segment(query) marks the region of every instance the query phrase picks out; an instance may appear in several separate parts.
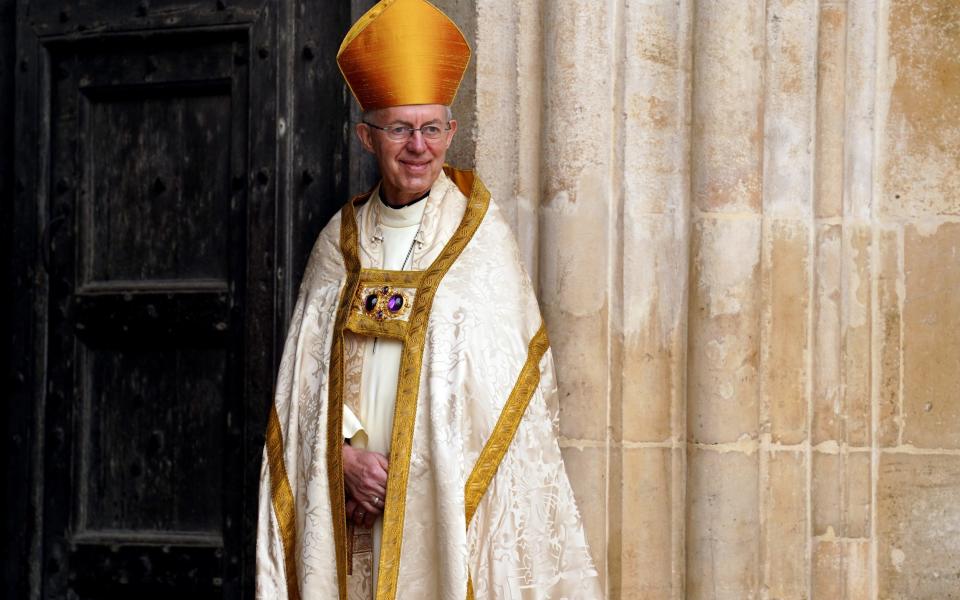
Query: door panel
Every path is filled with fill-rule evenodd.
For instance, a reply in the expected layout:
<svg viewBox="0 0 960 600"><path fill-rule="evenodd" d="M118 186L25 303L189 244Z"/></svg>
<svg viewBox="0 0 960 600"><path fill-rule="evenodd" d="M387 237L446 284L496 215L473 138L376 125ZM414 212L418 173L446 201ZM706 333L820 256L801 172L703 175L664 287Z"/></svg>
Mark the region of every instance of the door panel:
<svg viewBox="0 0 960 600"><path fill-rule="evenodd" d="M230 89L226 81L202 86L148 86L116 90L84 91L82 101L87 113L86 141L89 160L86 173L91 191L82 232L90 237L83 241L83 285L123 280L140 281L213 279L225 283L228 275L227 252L227 221L221 218L229 214L231 106Z"/></svg>
<svg viewBox="0 0 960 600"><path fill-rule="evenodd" d="M49 597L118 598L132 595L206 597L222 595L225 581L239 582L243 512L242 424L254 404L237 382L245 377L243 309L246 299L247 260L247 188L232 181L246 179L248 129L246 103L248 74L244 33L224 31L216 34L158 33L51 45L51 173L54 195L51 212L64 222L52 240L48 264L51 280L46 431L54 435L46 455L44 594Z"/></svg>
<svg viewBox="0 0 960 600"><path fill-rule="evenodd" d="M253 598L257 486L264 431L279 354L304 263L319 230L349 196L351 160L347 148L348 97L333 58L350 21L351 1L317 3L306 0L153 0L149 2L20 0L16 1L16 94L9 122L16 144L12 274L14 292L11 345L13 384L7 411L15 430L28 432L12 443L7 494L13 512L5 516L15 537L3 541L4 554L18 563L3 570L3 589L14 597L61 599Z"/></svg>
<svg viewBox="0 0 960 600"><path fill-rule="evenodd" d="M222 484L225 465L221 454L224 428L210 425L224 422L227 353L218 348L143 349L128 346L122 349L84 347L81 373L85 381L81 385L85 402L81 420L79 449L81 518L80 534L122 532L220 535L223 527Z"/></svg>

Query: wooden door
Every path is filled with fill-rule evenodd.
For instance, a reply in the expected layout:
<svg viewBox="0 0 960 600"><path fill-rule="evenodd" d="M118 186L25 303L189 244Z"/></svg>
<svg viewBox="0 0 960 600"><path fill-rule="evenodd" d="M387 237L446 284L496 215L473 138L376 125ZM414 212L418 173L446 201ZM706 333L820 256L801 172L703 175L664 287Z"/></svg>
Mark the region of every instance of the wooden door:
<svg viewBox="0 0 960 600"><path fill-rule="evenodd" d="M347 100L332 57L350 18L350 3L285 0L92 2L19 1L18 6L15 223L13 369L17 376L10 413L29 438L13 451L25 466L23 521L4 549L24 567L7 576L11 597L117 599L252 598L256 496L266 414L287 319L306 256L319 229L348 196Z"/></svg>

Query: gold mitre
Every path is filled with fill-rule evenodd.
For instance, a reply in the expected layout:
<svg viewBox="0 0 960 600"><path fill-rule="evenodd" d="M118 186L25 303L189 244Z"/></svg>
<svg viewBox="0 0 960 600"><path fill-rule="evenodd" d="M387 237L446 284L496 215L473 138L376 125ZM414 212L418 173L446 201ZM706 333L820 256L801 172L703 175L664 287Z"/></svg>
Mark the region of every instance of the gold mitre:
<svg viewBox="0 0 960 600"><path fill-rule="evenodd" d="M381 0L354 24L341 44L337 57L339 67L353 94L364 111L399 105L434 104L451 105L469 62L471 52L463 33L449 17L426 0Z"/></svg>

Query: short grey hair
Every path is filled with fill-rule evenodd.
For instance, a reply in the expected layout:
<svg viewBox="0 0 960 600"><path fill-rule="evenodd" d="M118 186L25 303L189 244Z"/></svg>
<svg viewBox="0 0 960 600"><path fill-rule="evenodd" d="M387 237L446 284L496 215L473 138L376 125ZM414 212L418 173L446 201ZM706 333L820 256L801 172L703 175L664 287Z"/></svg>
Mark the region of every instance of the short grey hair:
<svg viewBox="0 0 960 600"><path fill-rule="evenodd" d="M383 109L371 109L373 110L363 111L362 114L362 120L365 121L375 122L376 115ZM445 106L446 112L446 119L449 123L449 121L453 120L453 115L451 106Z"/></svg>

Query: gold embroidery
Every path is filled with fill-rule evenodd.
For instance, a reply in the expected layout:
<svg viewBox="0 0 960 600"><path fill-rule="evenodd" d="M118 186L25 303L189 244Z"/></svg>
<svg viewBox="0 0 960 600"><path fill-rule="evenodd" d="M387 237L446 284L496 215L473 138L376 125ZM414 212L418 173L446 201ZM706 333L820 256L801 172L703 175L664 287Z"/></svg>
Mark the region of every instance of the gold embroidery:
<svg viewBox="0 0 960 600"><path fill-rule="evenodd" d="M541 324L540 328L530 341L527 351L527 359L523 366L497 421L472 470L463 491L468 528L479 503L491 482L516 433L533 393L540 384L540 361L550 344L547 335L547 326Z"/></svg>
<svg viewBox="0 0 960 600"><path fill-rule="evenodd" d="M339 596L340 600L346 600L348 561L345 504L345 492L342 456L343 385L344 381L344 350L343 345L344 327L359 280L360 266L357 250L358 237L353 207L369 198L369 193L357 197L344 207L341 217L341 230L340 243L346 271L346 278L339 302L331 349L327 413L327 462Z"/></svg>
<svg viewBox="0 0 960 600"><path fill-rule="evenodd" d="M444 169L462 190L469 183L468 202L461 223L440 254L423 274L411 316L402 354L391 445L391 462L388 476L376 600L394 600L396 596L405 512L405 503L422 362L423 349L429 316L436 290L445 274L459 256L478 228L488 208L490 195L479 179L469 172L455 171Z"/></svg>
<svg viewBox="0 0 960 600"><path fill-rule="evenodd" d="M345 325L347 330L360 334L372 337L384 337L401 340L405 337L408 326L408 322L402 320L382 321L378 321L352 311Z"/></svg>
<svg viewBox="0 0 960 600"><path fill-rule="evenodd" d="M295 559L296 535L295 514L293 497L284 462L282 432L275 404L269 414L266 435L266 445L271 485L271 493L274 510L283 547L285 572L289 600L299 600L299 591Z"/></svg>
<svg viewBox="0 0 960 600"><path fill-rule="evenodd" d="M475 175L473 171L456 169L446 163L443 168L444 172L448 177L466 197L470 198L474 192L474 187L479 183L479 179ZM482 182L479 187L483 187Z"/></svg>
<svg viewBox="0 0 960 600"><path fill-rule="evenodd" d="M353 300L350 314L346 323L346 328L353 332L373 337L385 337L402 340L406 336L408 320L416 300L416 291L422 280L423 272L393 271L388 270L362 269L360 273L360 282ZM395 294L400 295L403 303L398 310L393 311L389 310L389 302ZM376 305L368 309L366 302L371 295L376 295Z"/></svg>
<svg viewBox="0 0 960 600"><path fill-rule="evenodd" d="M528 404L540 382L540 373L539 364L549 345L545 324L541 324L540 328L531 340L528 347L528 354L514 387L503 408L496 424L478 458L465 485L465 521L468 528L479 504L509 447L515 435L520 422ZM474 600L472 581L468 565L468 574L466 600Z"/></svg>
<svg viewBox="0 0 960 600"><path fill-rule="evenodd" d="M529 344L527 358L518 378L491 434L484 446L465 485L465 501L466 523L468 528L478 506L512 441L528 404L540 381L540 373L539 364L549 345L545 326L543 323Z"/></svg>
<svg viewBox="0 0 960 600"><path fill-rule="evenodd" d="M423 277L424 271L401 271L391 270L369 269L364 268L360 274L360 278L365 286L389 285L397 287L410 288L417 288L420 284Z"/></svg>

